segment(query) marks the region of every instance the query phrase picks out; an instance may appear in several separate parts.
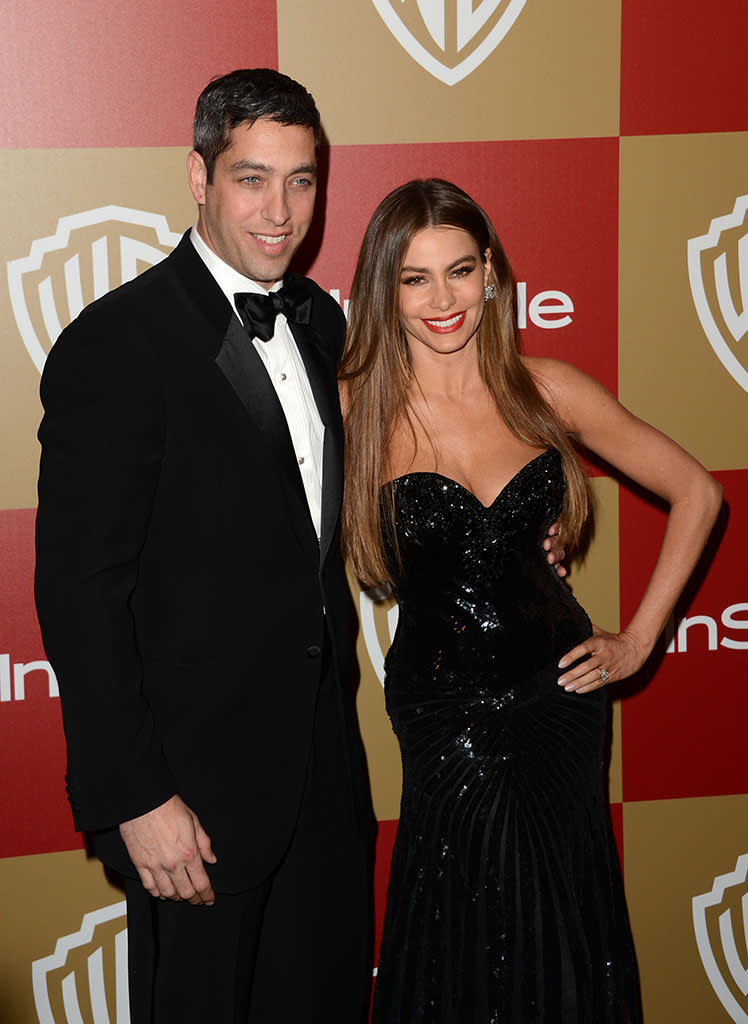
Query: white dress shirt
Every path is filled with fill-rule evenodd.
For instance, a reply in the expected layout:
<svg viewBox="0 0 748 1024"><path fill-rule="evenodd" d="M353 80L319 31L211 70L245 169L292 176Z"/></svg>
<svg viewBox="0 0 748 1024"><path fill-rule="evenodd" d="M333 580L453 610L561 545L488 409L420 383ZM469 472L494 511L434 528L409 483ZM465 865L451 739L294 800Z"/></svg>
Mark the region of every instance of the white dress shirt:
<svg viewBox="0 0 748 1024"><path fill-rule="evenodd" d="M284 314L276 317L274 335L267 343L255 337L252 343L260 356L280 402L286 419L312 520L319 540L321 529L322 467L324 428L313 395L304 364ZM190 235L191 242L228 300L237 317L233 294L240 292L250 292L267 295L268 291L258 284L235 270L210 249L198 232L197 225L193 225ZM280 290L282 282L277 282L269 291Z"/></svg>

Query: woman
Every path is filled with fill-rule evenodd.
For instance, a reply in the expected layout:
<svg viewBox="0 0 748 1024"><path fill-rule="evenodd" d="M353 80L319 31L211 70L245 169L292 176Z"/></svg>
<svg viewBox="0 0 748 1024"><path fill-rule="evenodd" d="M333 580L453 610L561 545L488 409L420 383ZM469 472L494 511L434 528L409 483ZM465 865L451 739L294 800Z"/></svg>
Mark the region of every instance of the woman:
<svg viewBox="0 0 748 1024"><path fill-rule="evenodd" d="M348 436L344 528L349 557L365 585L392 584L400 605L399 626L386 662L386 701L403 756L403 798L392 869L373 1018L378 1024L614 1024L640 1022L636 968L608 815L602 765L607 708L604 684L625 678L643 666L708 537L722 499L719 485L677 444L624 410L602 386L568 364L518 355L512 272L491 223L477 204L453 184L430 180L409 182L383 199L366 231L353 284L347 344L340 375ZM577 440L671 505L660 556L638 609L624 631L613 635L593 625L543 557L542 537L559 510L565 542L578 540L590 509L587 482L573 445Z"/></svg>

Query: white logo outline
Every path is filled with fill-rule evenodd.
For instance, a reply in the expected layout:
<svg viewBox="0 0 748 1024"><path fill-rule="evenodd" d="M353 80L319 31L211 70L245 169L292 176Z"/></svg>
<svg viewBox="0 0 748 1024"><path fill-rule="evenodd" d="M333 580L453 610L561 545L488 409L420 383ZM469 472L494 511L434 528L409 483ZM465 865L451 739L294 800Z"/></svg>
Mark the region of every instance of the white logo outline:
<svg viewBox="0 0 748 1024"><path fill-rule="evenodd" d="M692 910L694 929L698 949L706 973L717 996L735 1024L748 1024L748 1014L740 1006L730 991L717 963L712 949L706 917L708 909L722 902L726 889L736 885L742 885L748 878L748 853L738 857L734 871L716 877L710 892L692 898ZM719 929L726 961L734 982L743 995L748 995L748 968L741 963L735 942L731 912L729 908L719 916ZM748 944L748 889L742 896L743 923Z"/></svg>
<svg viewBox="0 0 748 1024"><path fill-rule="evenodd" d="M370 663L381 685L384 686L385 672L384 664L385 654L382 649L376 627L375 614L377 599L362 589L359 596L359 605L361 629ZM386 612L386 619L390 640L394 640L399 614L399 606L396 601Z"/></svg>
<svg viewBox="0 0 748 1024"><path fill-rule="evenodd" d="M417 40L401 20L388 0L371 0L374 6L387 27L400 45L423 69L448 86L453 86L465 78L478 68L496 48L514 24L528 0L511 0L497 22L482 42L462 61L453 67L441 63ZM458 44L462 49L483 25L500 4L502 0L483 0L476 11L472 11L472 0L458 0ZM425 0L418 0L418 7L426 27L434 41L443 48L443 17L437 21L425 6Z"/></svg>
<svg viewBox="0 0 748 1024"><path fill-rule="evenodd" d="M24 344L35 366L41 374L46 358L46 352L37 334L28 311L23 288L23 276L26 272L39 270L47 253L66 249L74 230L114 221L153 229L160 244L174 248L182 238L180 233L172 232L164 215L112 204L61 217L54 234L32 241L29 255L7 262L7 275L12 309ZM50 339L54 343L62 328L53 305L50 286L45 288L43 283L40 289L42 314ZM80 279L76 281L77 257L73 257L65 266L65 280L71 307L79 311L83 304L80 294ZM135 255L123 237L121 241L123 264L127 266L122 283L136 276ZM95 286L96 298L110 290L107 274ZM149 246L150 254L155 256L156 250Z"/></svg>
<svg viewBox="0 0 748 1024"><path fill-rule="evenodd" d="M732 213L712 219L709 229L705 234L688 240L687 250L689 278L693 301L702 327L713 350L724 367L737 383L748 393L748 373L729 347L715 319L707 297L702 274L701 256L704 251L715 246L724 230L740 226L744 221L748 208L748 194L736 198ZM735 329L739 329L743 320L748 320L748 233L740 239L740 273L741 291L744 298L744 310L738 315L734 309L725 311L724 304L731 306L726 281L726 259L722 253L716 262L715 279L721 309L726 323L737 343L739 339L730 324L734 317Z"/></svg>
<svg viewBox="0 0 748 1024"><path fill-rule="evenodd" d="M59 938L52 954L32 962L32 986L39 1024L56 1024L51 1007L46 980L47 973L64 965L70 951L90 942L97 926L127 915L125 900L85 914L78 931ZM116 1008L116 1024L129 1024L129 997L127 939L127 927L117 933L115 940L116 988L115 998ZM104 987L102 947L88 956L88 981L94 1024L111 1024ZM74 970L62 982L63 1003L68 1024L82 1024Z"/></svg>

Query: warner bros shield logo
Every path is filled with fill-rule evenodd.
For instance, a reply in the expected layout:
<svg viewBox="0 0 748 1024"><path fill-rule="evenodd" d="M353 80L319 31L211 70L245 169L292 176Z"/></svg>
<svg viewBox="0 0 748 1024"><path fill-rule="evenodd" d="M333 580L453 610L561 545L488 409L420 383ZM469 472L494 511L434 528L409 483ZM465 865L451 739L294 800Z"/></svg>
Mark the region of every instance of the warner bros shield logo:
<svg viewBox="0 0 748 1024"><path fill-rule="evenodd" d="M715 353L724 367L741 387L748 393L748 269L748 194L736 199L732 213L712 219L708 232L688 241L688 270L693 299L703 329Z"/></svg>
<svg viewBox="0 0 748 1024"><path fill-rule="evenodd" d="M350 565L348 571L349 582L353 594L358 596L358 606L360 629L360 637L363 641L369 663L380 684L384 685L385 668L385 658L395 634L399 613L399 607L393 595L373 590L363 590Z"/></svg>
<svg viewBox="0 0 748 1024"><path fill-rule="evenodd" d="M508 32L528 0L461 0L371 0L380 16L395 38L405 50L421 67L446 85L452 86L469 75L492 53Z"/></svg>
<svg viewBox="0 0 748 1024"><path fill-rule="evenodd" d="M717 996L734 1024L748 1024L748 853L739 857L733 872L716 877L710 892L694 897L692 901L693 922L698 948L706 973Z"/></svg>
<svg viewBox="0 0 748 1024"><path fill-rule="evenodd" d="M79 931L59 938L53 953L32 963L32 981L34 998L39 1024L130 1024L128 990L126 904L122 901L89 913L83 917Z"/></svg>
<svg viewBox="0 0 748 1024"><path fill-rule="evenodd" d="M63 217L59 220L55 234L32 242L29 255L9 262L7 268L11 305L24 344L37 369L41 372L48 353L64 327L74 319L86 305L163 259L180 240L181 235L171 231L163 215L112 205L102 207Z"/></svg>

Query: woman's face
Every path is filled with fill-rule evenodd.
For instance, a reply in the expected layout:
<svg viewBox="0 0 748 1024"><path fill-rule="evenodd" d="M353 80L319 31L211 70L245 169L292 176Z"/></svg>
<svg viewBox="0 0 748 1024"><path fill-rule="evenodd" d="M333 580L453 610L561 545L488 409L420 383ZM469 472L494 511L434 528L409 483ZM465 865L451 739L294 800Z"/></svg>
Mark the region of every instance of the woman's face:
<svg viewBox="0 0 748 1024"><path fill-rule="evenodd" d="M399 292L400 318L412 355L417 356L419 344L436 353L446 354L464 349L475 336L482 318L484 305L484 288L490 278L490 254L486 253L484 262L476 242L469 233L456 227L443 226L423 229L415 235L406 253L400 276Z"/></svg>

